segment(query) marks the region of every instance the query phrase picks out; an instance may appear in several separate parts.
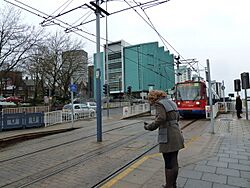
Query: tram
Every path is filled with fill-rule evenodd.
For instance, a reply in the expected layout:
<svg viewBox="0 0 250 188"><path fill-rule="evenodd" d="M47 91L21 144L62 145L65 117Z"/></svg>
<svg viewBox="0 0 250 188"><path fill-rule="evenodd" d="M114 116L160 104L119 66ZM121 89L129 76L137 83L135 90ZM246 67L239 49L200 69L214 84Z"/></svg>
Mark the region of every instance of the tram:
<svg viewBox="0 0 250 188"><path fill-rule="evenodd" d="M188 117L205 117L205 107L207 104L208 99L206 86L205 82L201 81L184 81L186 82L181 82L176 84L175 91L175 101L177 105L180 115L185 118Z"/></svg>

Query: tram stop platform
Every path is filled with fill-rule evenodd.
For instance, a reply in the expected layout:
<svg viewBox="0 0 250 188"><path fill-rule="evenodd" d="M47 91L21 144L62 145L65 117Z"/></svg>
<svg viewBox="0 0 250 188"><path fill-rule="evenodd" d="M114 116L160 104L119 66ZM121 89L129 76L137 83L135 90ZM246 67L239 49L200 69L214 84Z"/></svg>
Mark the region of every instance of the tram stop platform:
<svg viewBox="0 0 250 188"><path fill-rule="evenodd" d="M179 152L179 165L180 167L177 182L177 188L250 188L250 121L243 118L242 119L238 119L231 114L223 114L216 118L214 126L214 134L211 134L209 129L201 135L191 139L185 144L185 148ZM156 153L151 155L146 156L132 165L116 176L111 179L100 187L104 188L160 188L165 182L163 159L160 153Z"/></svg>

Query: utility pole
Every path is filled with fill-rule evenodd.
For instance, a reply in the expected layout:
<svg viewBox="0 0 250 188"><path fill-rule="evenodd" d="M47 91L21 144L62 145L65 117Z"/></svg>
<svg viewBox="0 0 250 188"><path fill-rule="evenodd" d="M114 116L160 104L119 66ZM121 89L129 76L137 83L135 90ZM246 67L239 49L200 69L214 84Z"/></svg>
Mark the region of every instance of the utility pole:
<svg viewBox="0 0 250 188"><path fill-rule="evenodd" d="M108 17L106 14L106 45L105 50L106 70L106 78L107 90L108 88L107 93L107 116L109 119L109 95L110 91L109 80L109 73L108 58L108 21L107 17ZM106 12L107 10L107 5L108 1L106 1Z"/></svg>
<svg viewBox="0 0 250 188"><path fill-rule="evenodd" d="M102 142L102 118L101 101L101 81L100 56L100 9L98 8L99 6L99 0L96 0L96 21L96 63L96 92L97 110L97 142Z"/></svg>
<svg viewBox="0 0 250 188"><path fill-rule="evenodd" d="M91 1L90 4L97 9L95 9L96 17L96 93L97 111L97 142L102 142L102 117L101 100L101 69L100 59L101 61L100 54L100 12L102 12L106 14L106 15L110 15L106 11L99 6L99 0L96 0L96 3L95 3Z"/></svg>
<svg viewBox="0 0 250 188"><path fill-rule="evenodd" d="M211 123L210 121L211 129L211 133L214 134L214 123L213 110L212 97L212 93L211 86L212 88L211 83L211 79L210 68L209 61L207 58L207 78L208 84L209 88L208 86L209 93L209 97L210 113L210 117Z"/></svg>

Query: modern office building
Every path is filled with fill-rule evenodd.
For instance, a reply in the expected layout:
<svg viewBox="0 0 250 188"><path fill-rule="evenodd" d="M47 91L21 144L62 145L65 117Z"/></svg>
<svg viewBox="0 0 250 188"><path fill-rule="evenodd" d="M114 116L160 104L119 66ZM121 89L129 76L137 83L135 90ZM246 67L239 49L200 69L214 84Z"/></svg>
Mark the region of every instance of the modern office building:
<svg viewBox="0 0 250 188"><path fill-rule="evenodd" d="M191 68L190 68L185 65L181 66L179 66L179 70L176 69L175 72L176 72L175 76L176 84L179 80L179 82L183 82L189 80L193 79L192 78L192 76L191 72L192 74Z"/></svg>
<svg viewBox="0 0 250 188"><path fill-rule="evenodd" d="M130 85L133 96L140 97L142 93L147 93L151 89L155 89L164 90L169 89L173 87L175 82L174 71L174 57L169 51L165 51L163 47L159 47L158 42L153 42L134 45L129 45L124 40L108 44L108 64L106 63L105 58L105 53L101 52L101 71L102 69L101 80L102 84L109 83L110 89L110 94L115 97L116 96L120 96L127 92ZM94 56L94 64L96 68L96 53ZM103 52L106 52L105 47Z"/></svg>
<svg viewBox="0 0 250 188"><path fill-rule="evenodd" d="M174 57L169 51L165 51L163 47L159 47L158 42L153 42L149 43L145 43L131 46L124 48L124 73L125 77L124 78L125 88L131 85L132 89L132 93L139 94L137 93L147 92L151 89L165 90L169 89L173 87L175 82L174 71Z"/></svg>

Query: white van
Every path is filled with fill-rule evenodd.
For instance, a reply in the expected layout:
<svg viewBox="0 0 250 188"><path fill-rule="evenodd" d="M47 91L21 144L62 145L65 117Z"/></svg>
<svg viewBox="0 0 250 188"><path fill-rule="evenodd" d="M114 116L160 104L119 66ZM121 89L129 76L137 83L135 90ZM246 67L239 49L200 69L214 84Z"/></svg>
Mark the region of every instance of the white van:
<svg viewBox="0 0 250 188"><path fill-rule="evenodd" d="M95 113L96 114L95 110L87 106L87 104L73 104L74 112L74 119L86 118L89 117L95 117ZM63 107L62 112L64 120L65 119L69 119L71 118L72 108L72 104L67 104Z"/></svg>

